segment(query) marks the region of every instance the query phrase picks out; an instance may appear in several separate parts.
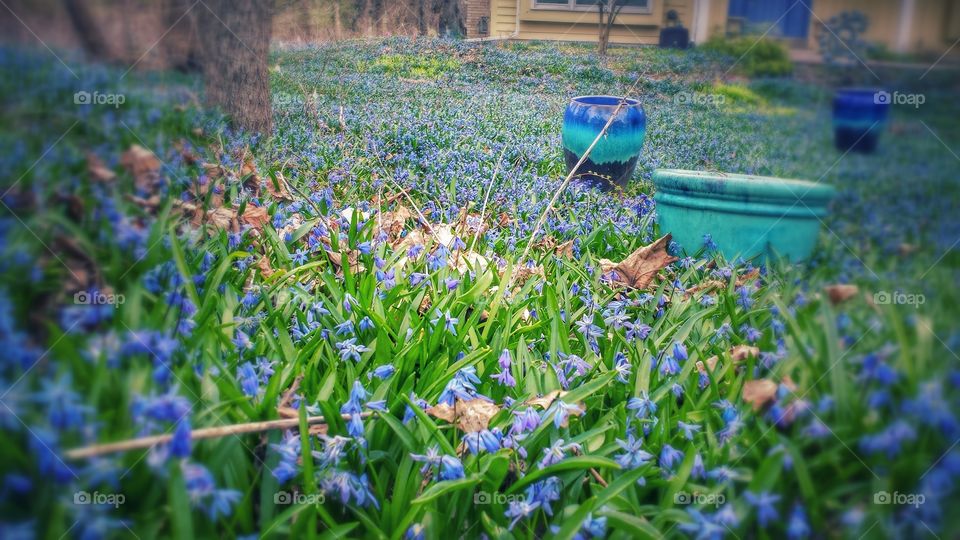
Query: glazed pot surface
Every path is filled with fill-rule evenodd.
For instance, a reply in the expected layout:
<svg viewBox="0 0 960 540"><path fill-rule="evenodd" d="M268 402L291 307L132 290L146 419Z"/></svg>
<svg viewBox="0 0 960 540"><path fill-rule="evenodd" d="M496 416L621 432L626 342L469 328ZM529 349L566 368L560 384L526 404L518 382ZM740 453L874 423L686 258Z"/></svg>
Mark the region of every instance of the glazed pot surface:
<svg viewBox="0 0 960 540"><path fill-rule="evenodd" d="M707 234L727 260L780 256L796 261L807 260L815 247L822 219L835 192L831 186L799 180L710 172L660 169L653 173L658 220L662 233L672 233L675 241L690 255L702 248Z"/></svg>
<svg viewBox="0 0 960 540"><path fill-rule="evenodd" d="M891 97L889 93L881 89L871 88L843 88L836 92L833 103L833 122L835 134L835 146L842 151L855 151L865 153L871 153L875 151L887 120Z"/></svg>
<svg viewBox="0 0 960 540"><path fill-rule="evenodd" d="M635 169L644 140L646 120L644 110L637 100L612 96L580 96L572 99L565 112L562 133L562 142L568 175L608 122L622 100L625 102L604 136L597 142L587 159L578 170L576 177L577 181L602 189L625 188Z"/></svg>

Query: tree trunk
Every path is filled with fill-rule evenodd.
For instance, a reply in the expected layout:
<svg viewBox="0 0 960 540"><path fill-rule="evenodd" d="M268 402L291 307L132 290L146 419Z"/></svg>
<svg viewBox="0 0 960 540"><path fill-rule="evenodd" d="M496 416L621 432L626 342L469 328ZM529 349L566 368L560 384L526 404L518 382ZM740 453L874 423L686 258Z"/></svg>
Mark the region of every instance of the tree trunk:
<svg viewBox="0 0 960 540"><path fill-rule="evenodd" d="M72 25L85 51L93 58L101 60L110 60L111 56L107 41L90 9L90 3L83 0L62 0Z"/></svg>
<svg viewBox="0 0 960 540"><path fill-rule="evenodd" d="M269 135L272 129L272 115L268 63L268 57L272 23L272 2L256 0L208 0L194 9L200 9L200 33L204 48L203 67L207 105L220 108L229 115L236 126L248 131Z"/></svg>
<svg viewBox="0 0 960 540"><path fill-rule="evenodd" d="M168 31L161 43L164 48L167 62L170 67L185 72L191 72L200 71L202 59L197 26L197 15L206 10L200 5L195 5L187 0L165 0L164 5L164 21Z"/></svg>

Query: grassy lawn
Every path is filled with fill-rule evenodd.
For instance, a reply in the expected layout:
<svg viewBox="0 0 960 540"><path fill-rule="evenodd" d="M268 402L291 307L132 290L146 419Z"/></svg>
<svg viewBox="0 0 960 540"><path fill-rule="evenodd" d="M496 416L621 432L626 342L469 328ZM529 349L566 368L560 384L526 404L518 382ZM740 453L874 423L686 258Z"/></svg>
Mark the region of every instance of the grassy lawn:
<svg viewBox="0 0 960 540"><path fill-rule="evenodd" d="M449 41L393 39L278 50L271 55L275 126L272 138L250 138L198 108L199 82L186 76L146 74L58 61L45 52L0 49L1 239L0 490L0 537L274 538L633 537L773 538L957 536L960 465L960 314L958 77L948 72L882 74L870 83L926 96L922 107L895 106L878 155L842 154L833 148L830 88L796 79L745 80L734 75L732 58L702 53L618 48L603 63L586 47L551 44L480 45ZM601 268L660 238L650 177L656 168L683 168L781 176L831 183L839 190L813 259L802 265L722 260L708 245L689 247L644 291L618 286ZM564 192L537 239L530 235L564 176L559 130L565 105L576 94L621 94L637 80L649 130L633 185L627 193ZM148 447L81 458L70 449L157 434L173 437ZM281 419L299 427L233 434L228 426ZM77 91L124 95L123 104L75 105ZM229 433L202 439L196 431L220 426Z"/></svg>

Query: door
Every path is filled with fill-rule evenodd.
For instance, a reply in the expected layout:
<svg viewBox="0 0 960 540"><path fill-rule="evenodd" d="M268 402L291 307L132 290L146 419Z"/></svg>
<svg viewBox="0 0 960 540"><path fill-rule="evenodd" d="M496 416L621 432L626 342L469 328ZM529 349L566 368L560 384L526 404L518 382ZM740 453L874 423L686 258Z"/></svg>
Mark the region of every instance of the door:
<svg viewBox="0 0 960 540"><path fill-rule="evenodd" d="M806 41L810 24L810 11L804 3L793 0L730 0L728 17L740 20L744 29L753 33L764 33L776 22L776 27L767 34L772 37L793 38ZM807 0L806 4L812 7L812 0Z"/></svg>

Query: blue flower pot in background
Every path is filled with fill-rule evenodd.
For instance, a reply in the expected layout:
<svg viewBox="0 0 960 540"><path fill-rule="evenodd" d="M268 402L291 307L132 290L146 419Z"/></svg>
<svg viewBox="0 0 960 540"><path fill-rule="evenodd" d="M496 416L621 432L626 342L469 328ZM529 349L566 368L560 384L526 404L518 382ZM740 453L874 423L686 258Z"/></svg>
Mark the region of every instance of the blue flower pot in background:
<svg viewBox="0 0 960 540"><path fill-rule="evenodd" d="M603 138L599 141L577 173L574 179L600 189L623 188L628 184L636 165L644 141L646 118L643 108L637 100L627 99ZM582 96L573 98L565 111L562 132L562 142L568 175L576 165L609 120L622 98L611 96Z"/></svg>
<svg viewBox="0 0 960 540"><path fill-rule="evenodd" d="M889 93L880 89L862 88L843 88L836 92L833 104L833 121L835 133L835 144L838 149L845 152L851 150L870 154L876 149L880 135L886 124L891 98Z"/></svg>
<svg viewBox="0 0 960 540"><path fill-rule="evenodd" d="M814 250L823 217L827 214L828 204L835 195L834 187L807 181L716 172L657 169L653 175L657 217L661 233L671 233L675 242L689 254L697 253L708 238L729 262L741 257L745 259L774 256L785 257L795 262L807 259Z"/></svg>

